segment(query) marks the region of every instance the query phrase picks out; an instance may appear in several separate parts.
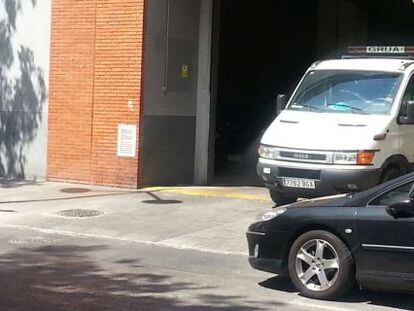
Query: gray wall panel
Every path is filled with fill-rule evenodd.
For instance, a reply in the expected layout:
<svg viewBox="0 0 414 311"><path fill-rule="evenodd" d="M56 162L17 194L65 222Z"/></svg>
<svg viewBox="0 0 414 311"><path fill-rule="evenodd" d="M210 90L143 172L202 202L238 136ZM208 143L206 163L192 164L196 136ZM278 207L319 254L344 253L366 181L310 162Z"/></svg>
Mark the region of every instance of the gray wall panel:
<svg viewBox="0 0 414 311"><path fill-rule="evenodd" d="M197 98L199 21L200 17L200 0L153 0L148 1L146 17L144 80L144 110L140 168L141 172L141 185L158 185L189 184L193 183L194 175L194 158ZM182 65L189 65L189 77L182 77ZM167 6L170 2L169 26L167 36ZM167 88L163 89L165 78L168 83Z"/></svg>
<svg viewBox="0 0 414 311"><path fill-rule="evenodd" d="M200 5L200 0L170 0L169 28L168 33L168 50L167 45L167 0L152 0L148 1L145 38L144 97L144 115L153 115L196 116L198 48ZM181 68L184 64L189 65L189 77L184 79L181 75ZM167 67L167 90L163 92L165 69ZM166 57L168 53L167 61L166 66Z"/></svg>
<svg viewBox="0 0 414 311"><path fill-rule="evenodd" d="M184 184L189 184L193 182L194 153L195 139L195 117L161 116L145 116L143 132L144 137L142 146L143 150L143 156L141 160L143 164L142 168L143 172L141 182L142 185L161 185Z"/></svg>

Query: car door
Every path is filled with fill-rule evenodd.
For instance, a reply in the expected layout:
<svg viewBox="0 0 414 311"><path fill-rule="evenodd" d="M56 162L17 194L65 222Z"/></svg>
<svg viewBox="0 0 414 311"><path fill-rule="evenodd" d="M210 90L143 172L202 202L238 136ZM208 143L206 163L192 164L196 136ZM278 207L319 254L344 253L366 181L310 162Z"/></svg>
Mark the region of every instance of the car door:
<svg viewBox="0 0 414 311"><path fill-rule="evenodd" d="M392 204L404 201L408 199L413 191L414 181L411 180L397 186L393 189L385 192L376 197L365 207L358 208L357 223L357 232L360 243L359 249L356 253L357 271L360 274L366 274L407 278L414 279L414 217L397 219L387 213L386 208Z"/></svg>

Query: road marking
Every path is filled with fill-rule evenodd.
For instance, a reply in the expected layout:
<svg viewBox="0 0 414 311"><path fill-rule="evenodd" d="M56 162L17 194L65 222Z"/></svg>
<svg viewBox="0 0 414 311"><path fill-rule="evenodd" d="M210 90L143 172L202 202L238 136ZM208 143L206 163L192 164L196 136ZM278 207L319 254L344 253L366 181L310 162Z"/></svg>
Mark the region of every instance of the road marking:
<svg viewBox="0 0 414 311"><path fill-rule="evenodd" d="M162 187L153 187L149 188L145 188L139 191L146 192L159 192L176 193L186 195L198 196L215 197L221 197L226 198L246 200L261 201L270 201L270 197L263 195L258 195L245 193L235 192L224 192L219 190L215 190L211 188L202 189L198 188L184 188Z"/></svg>
<svg viewBox="0 0 414 311"><path fill-rule="evenodd" d="M249 256L244 252L234 252L218 250L195 246L190 246L183 244L181 245L166 243L162 241L151 241L132 239L127 238L93 234L59 230L38 228L20 225L2 224L1 223L0 227L10 228L14 229L23 230L29 230L41 233L48 234L53 234L73 237L88 238L105 239L126 242L141 244L158 246L181 250L192 250L209 253L223 255L228 255Z"/></svg>

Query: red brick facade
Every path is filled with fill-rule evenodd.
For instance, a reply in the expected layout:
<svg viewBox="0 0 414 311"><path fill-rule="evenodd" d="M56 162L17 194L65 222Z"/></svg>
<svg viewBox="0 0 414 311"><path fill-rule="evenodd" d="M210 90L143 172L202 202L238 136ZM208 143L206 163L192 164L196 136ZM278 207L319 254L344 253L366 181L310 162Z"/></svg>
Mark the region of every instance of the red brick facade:
<svg viewBox="0 0 414 311"><path fill-rule="evenodd" d="M138 149L136 158L118 158L117 153L118 124L135 124L139 127L141 96L141 79L144 19L144 0L52 0L52 31L48 153L48 176L49 180L73 181L104 185L109 185L135 188L138 184Z"/></svg>

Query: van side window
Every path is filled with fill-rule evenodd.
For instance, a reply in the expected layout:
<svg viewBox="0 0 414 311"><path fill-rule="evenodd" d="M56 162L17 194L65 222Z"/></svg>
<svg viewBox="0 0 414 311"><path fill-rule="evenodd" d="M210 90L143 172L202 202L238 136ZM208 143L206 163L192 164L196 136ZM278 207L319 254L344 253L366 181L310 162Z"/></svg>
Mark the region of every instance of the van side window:
<svg viewBox="0 0 414 311"><path fill-rule="evenodd" d="M404 94L400 111L400 116L406 117L407 115L407 103L410 101L414 100L414 75L413 75L410 80L407 86L406 90Z"/></svg>

